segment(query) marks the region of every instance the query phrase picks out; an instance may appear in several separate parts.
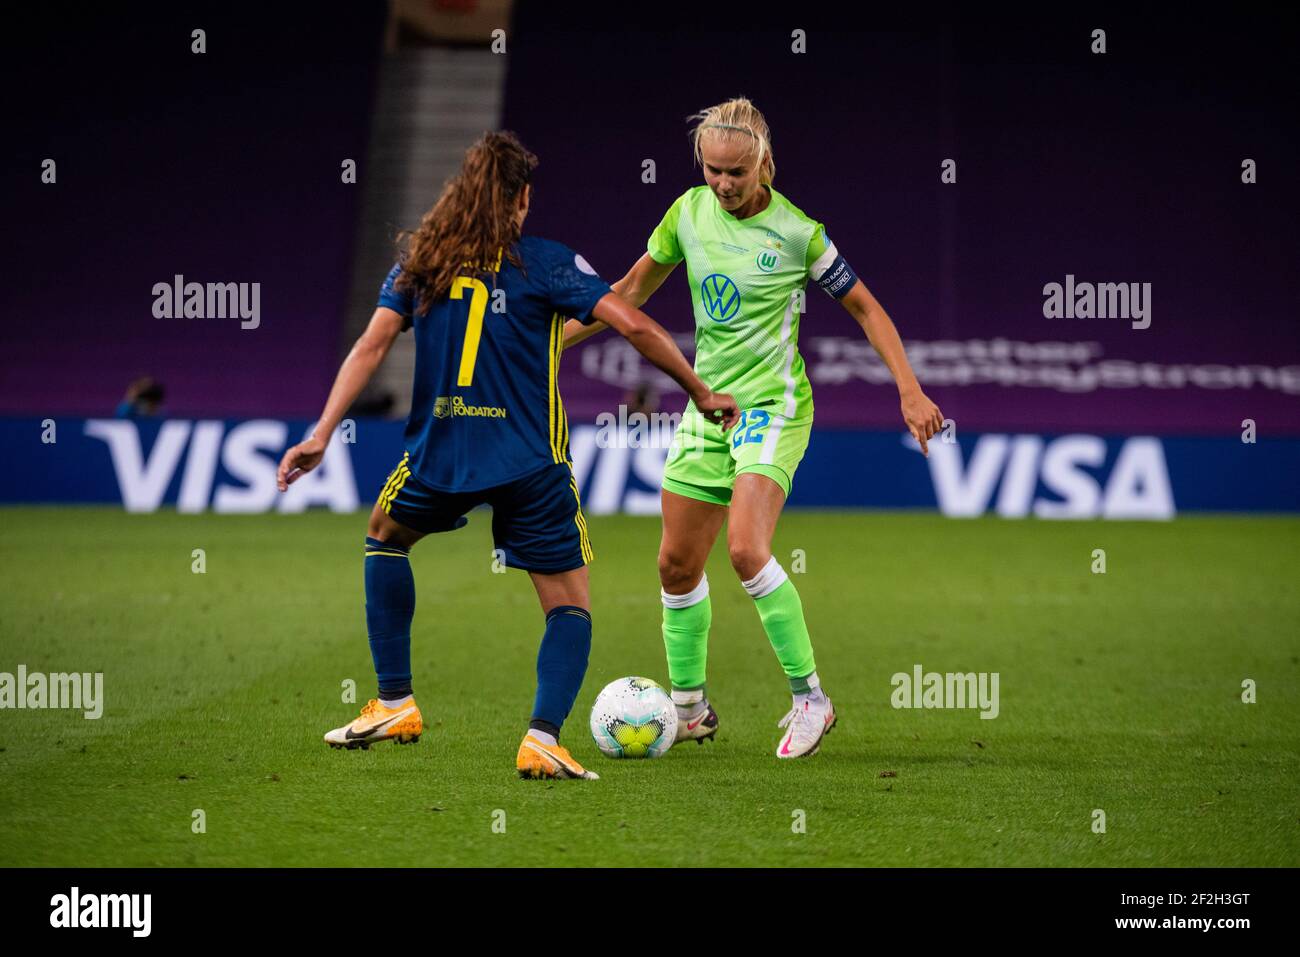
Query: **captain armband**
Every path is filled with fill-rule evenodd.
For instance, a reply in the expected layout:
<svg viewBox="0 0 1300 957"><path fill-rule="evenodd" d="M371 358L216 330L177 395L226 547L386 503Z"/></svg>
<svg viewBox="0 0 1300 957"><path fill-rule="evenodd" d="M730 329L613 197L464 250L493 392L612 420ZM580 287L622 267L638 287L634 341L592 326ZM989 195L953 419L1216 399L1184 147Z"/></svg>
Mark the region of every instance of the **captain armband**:
<svg viewBox="0 0 1300 957"><path fill-rule="evenodd" d="M839 253L833 243L829 243L824 253L810 266L809 275L820 287L835 299L841 299L854 287L858 277Z"/></svg>

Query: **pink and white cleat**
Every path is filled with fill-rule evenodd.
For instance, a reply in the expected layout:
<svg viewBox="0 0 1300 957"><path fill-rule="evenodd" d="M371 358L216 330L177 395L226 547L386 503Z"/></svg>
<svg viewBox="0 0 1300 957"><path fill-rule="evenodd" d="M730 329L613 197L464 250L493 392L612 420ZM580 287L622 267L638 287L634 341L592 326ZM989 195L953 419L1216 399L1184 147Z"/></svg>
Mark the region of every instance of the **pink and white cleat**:
<svg viewBox="0 0 1300 957"><path fill-rule="evenodd" d="M816 753L824 736L836 725L837 717L830 699L826 697L824 707L814 707L807 698L801 707L792 708L777 725L787 729L776 750L777 757L782 759L809 756Z"/></svg>

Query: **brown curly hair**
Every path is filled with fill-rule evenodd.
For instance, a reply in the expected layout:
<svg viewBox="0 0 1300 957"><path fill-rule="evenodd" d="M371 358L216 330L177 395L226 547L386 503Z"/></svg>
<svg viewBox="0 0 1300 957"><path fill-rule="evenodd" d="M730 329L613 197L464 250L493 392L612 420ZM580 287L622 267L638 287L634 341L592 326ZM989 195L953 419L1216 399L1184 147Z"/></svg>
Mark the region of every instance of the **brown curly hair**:
<svg viewBox="0 0 1300 957"><path fill-rule="evenodd" d="M484 133L466 152L459 172L446 182L436 203L423 217L417 229L400 233L397 240L402 271L395 284L398 289L413 291L417 297L417 312L422 312L448 293L456 276L466 271L482 274L493 273L502 256L518 268L524 268L514 245L521 236L517 216L519 196L539 161L510 131Z"/></svg>

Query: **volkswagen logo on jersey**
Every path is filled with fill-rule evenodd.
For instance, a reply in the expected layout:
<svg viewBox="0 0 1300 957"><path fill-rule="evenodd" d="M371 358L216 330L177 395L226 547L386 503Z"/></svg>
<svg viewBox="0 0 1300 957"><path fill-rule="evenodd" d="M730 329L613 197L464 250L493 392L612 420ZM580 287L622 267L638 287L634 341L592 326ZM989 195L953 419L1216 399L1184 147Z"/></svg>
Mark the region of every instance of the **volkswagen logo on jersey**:
<svg viewBox="0 0 1300 957"><path fill-rule="evenodd" d="M710 318L717 322L725 322L735 317L740 307L740 294L734 282L727 276L715 273L708 276L701 282L701 298L706 312Z"/></svg>

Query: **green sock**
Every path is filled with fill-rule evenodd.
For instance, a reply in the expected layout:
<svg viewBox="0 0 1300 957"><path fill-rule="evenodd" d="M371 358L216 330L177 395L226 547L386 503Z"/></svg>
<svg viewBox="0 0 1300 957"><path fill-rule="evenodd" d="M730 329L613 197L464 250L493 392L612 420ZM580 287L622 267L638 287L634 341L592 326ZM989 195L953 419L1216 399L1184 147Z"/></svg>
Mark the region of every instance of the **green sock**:
<svg viewBox="0 0 1300 957"><path fill-rule="evenodd" d="M802 693L808 690L808 677L815 672L814 655L799 595L792 581L787 578L780 586L761 597L755 599L755 605L770 642L794 691Z"/></svg>
<svg viewBox="0 0 1300 957"><path fill-rule="evenodd" d="M664 606L662 629L672 687L681 690L701 688L705 683L707 652L707 641L711 620L711 605L708 594L707 576L703 576L700 583L689 594L681 595L661 594Z"/></svg>

